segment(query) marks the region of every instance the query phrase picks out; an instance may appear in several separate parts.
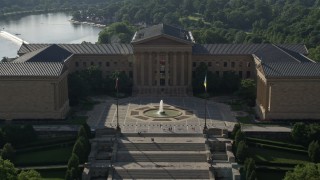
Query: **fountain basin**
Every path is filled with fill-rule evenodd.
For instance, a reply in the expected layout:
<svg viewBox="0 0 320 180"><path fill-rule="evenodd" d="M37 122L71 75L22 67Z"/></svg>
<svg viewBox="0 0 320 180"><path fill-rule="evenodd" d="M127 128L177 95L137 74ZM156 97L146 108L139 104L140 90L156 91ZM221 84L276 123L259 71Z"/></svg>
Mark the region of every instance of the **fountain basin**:
<svg viewBox="0 0 320 180"><path fill-rule="evenodd" d="M182 112L178 110L174 109L169 109L165 108L163 112L164 113L159 113L159 109L150 109L143 112L144 115L149 117L156 118L171 118L176 117L182 115Z"/></svg>

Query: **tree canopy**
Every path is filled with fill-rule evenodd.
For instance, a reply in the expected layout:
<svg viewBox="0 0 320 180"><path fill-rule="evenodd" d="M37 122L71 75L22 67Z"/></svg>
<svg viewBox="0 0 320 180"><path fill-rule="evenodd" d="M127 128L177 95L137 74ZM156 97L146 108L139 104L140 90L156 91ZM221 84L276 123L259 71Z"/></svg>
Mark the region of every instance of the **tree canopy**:
<svg viewBox="0 0 320 180"><path fill-rule="evenodd" d="M319 162L318 164L310 163L306 163L308 164L302 164L295 167L293 171L290 171L286 173L284 180L299 180L303 179L310 180L315 180L319 179L320 175L320 166Z"/></svg>

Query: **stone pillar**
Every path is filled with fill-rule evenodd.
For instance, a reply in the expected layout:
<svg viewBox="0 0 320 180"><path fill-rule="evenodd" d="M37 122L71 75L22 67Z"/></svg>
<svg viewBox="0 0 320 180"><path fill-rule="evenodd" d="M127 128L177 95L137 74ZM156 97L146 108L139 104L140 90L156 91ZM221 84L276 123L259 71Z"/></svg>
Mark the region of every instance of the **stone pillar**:
<svg viewBox="0 0 320 180"><path fill-rule="evenodd" d="M181 83L180 83L183 87L185 84L185 70L184 72L185 68L185 55L183 51L183 54L181 56Z"/></svg>
<svg viewBox="0 0 320 180"><path fill-rule="evenodd" d="M149 68L148 66L149 75L148 73L149 78L148 76L149 80L149 84L147 85L152 86L152 76L153 78L152 73L152 52L149 52L149 57L148 62Z"/></svg>
<svg viewBox="0 0 320 180"><path fill-rule="evenodd" d="M190 53L187 53L188 65L188 86L191 87L192 85L192 59L189 54Z"/></svg>
<svg viewBox="0 0 320 180"><path fill-rule="evenodd" d="M169 84L169 68L170 70L169 65L169 59L168 52L166 52L165 67L165 86L168 86Z"/></svg>
<svg viewBox="0 0 320 180"><path fill-rule="evenodd" d="M136 54L134 57L133 67L134 65L133 70L133 82L134 86L137 86L138 84L137 77L138 79L138 67L137 69L138 63L138 58Z"/></svg>
<svg viewBox="0 0 320 180"><path fill-rule="evenodd" d="M156 73L157 85L159 88L160 84L160 62L159 53L156 53L156 63L157 71L156 69L157 75Z"/></svg>
<svg viewBox="0 0 320 180"><path fill-rule="evenodd" d="M173 71L170 73L174 73L173 74L172 78L173 76L173 86L176 86L177 84L177 54L175 51L173 54Z"/></svg>
<svg viewBox="0 0 320 180"><path fill-rule="evenodd" d="M141 68L141 73L140 71L141 75L141 85L144 86L145 84L145 78L144 80L145 74L144 75L145 67L144 69L145 60L145 55L146 54L142 53L142 57L140 61L141 65L140 64Z"/></svg>

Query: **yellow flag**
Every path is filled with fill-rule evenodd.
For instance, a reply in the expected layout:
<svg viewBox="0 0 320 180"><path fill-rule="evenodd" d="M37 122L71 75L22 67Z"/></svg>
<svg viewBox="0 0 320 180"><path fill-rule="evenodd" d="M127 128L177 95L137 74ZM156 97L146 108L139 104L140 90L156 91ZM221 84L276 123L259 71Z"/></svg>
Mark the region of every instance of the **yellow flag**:
<svg viewBox="0 0 320 180"><path fill-rule="evenodd" d="M206 74L204 81L205 92L207 92L207 76Z"/></svg>

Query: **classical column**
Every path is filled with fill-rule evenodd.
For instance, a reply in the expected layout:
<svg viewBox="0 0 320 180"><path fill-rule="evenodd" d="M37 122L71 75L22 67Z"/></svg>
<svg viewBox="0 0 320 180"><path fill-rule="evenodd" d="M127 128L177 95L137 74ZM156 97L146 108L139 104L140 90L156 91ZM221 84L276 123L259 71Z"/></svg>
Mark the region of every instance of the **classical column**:
<svg viewBox="0 0 320 180"><path fill-rule="evenodd" d="M157 85L159 88L160 84L160 60L159 55L161 54L157 53L156 54L156 63L157 71L156 69L157 74L156 75Z"/></svg>
<svg viewBox="0 0 320 180"><path fill-rule="evenodd" d="M183 54L181 56L181 83L180 83L183 87L185 84L185 76L184 78L185 74L185 71L184 73L185 67L185 55L183 51Z"/></svg>
<svg viewBox="0 0 320 180"><path fill-rule="evenodd" d="M168 52L166 52L165 67L165 86L168 86L169 85L168 80L169 82L169 59Z"/></svg>
<svg viewBox="0 0 320 180"><path fill-rule="evenodd" d="M188 86L190 86L191 88L192 82L192 59L189 55L189 53L187 53L188 65Z"/></svg>
<svg viewBox="0 0 320 180"><path fill-rule="evenodd" d="M144 66L145 62L145 55L146 54L142 53L142 57L140 62L141 64L141 85L144 86L145 84L144 75L145 77L145 70Z"/></svg>
<svg viewBox="0 0 320 180"><path fill-rule="evenodd" d="M173 86L176 86L177 84L176 80L177 82L177 53L175 52L173 52L173 71L170 73L173 73L173 77L172 75L173 79Z"/></svg>
<svg viewBox="0 0 320 180"><path fill-rule="evenodd" d="M137 83L137 79L138 77L137 76L138 72L137 74L138 70L137 68L138 64L137 63L138 59L136 54L134 57L133 64L134 68L133 66L133 78L134 86L135 86L139 85Z"/></svg>
<svg viewBox="0 0 320 180"><path fill-rule="evenodd" d="M148 77L149 75L148 79L149 77L149 86L152 86L152 76L153 78L152 73L152 52L149 52L149 59L148 60L149 68L148 69L149 73Z"/></svg>

